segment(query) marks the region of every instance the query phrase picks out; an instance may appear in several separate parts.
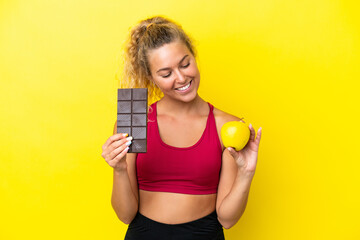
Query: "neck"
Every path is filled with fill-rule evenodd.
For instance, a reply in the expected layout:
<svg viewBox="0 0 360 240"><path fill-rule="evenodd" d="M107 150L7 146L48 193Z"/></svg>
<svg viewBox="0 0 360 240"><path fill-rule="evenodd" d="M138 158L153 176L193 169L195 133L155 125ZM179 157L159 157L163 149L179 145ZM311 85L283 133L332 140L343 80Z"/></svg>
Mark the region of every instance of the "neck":
<svg viewBox="0 0 360 240"><path fill-rule="evenodd" d="M161 105L161 112L166 113L166 115L176 116L178 118L182 116L197 115L204 106L206 102L198 95L192 101L188 102L184 102L164 97L158 101L157 106Z"/></svg>

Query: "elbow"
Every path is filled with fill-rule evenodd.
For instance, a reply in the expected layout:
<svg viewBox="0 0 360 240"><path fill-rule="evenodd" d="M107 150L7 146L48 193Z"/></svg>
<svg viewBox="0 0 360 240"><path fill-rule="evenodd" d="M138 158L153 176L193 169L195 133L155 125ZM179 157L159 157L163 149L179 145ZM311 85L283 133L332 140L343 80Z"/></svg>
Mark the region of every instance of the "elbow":
<svg viewBox="0 0 360 240"><path fill-rule="evenodd" d="M131 223L135 217L137 213L138 209L136 208L135 210L135 208L129 211L129 208L128 211L122 211L115 206L117 205L112 205L113 208L119 220L125 224L127 224L127 225Z"/></svg>
<svg viewBox="0 0 360 240"><path fill-rule="evenodd" d="M133 215L121 216L118 214L117 215L120 221L127 225L128 225L132 222L136 215L137 214Z"/></svg>
<svg viewBox="0 0 360 240"><path fill-rule="evenodd" d="M222 225L225 229L229 229L233 227L235 224L222 224Z"/></svg>
<svg viewBox="0 0 360 240"><path fill-rule="evenodd" d="M237 222L223 221L218 218L219 223L224 227L222 228L228 229L232 228L236 223Z"/></svg>
<svg viewBox="0 0 360 240"><path fill-rule="evenodd" d="M134 218L122 218L124 219L120 219L120 221L127 225L129 225L132 221Z"/></svg>

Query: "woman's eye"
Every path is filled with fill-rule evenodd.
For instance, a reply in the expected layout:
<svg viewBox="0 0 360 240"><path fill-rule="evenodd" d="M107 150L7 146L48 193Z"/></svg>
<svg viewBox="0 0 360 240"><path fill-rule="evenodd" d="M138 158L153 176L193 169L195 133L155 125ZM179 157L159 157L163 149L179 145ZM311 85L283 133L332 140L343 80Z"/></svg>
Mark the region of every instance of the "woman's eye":
<svg viewBox="0 0 360 240"><path fill-rule="evenodd" d="M190 65L190 61L187 65L181 67L185 68L189 66Z"/></svg>
<svg viewBox="0 0 360 240"><path fill-rule="evenodd" d="M161 77L166 78L169 77L171 75L171 71L168 75L163 76Z"/></svg>
<svg viewBox="0 0 360 240"><path fill-rule="evenodd" d="M190 61L187 65L183 66L180 67L185 68L186 68L190 65ZM167 75L161 77L166 78L170 76L171 74L171 72Z"/></svg>

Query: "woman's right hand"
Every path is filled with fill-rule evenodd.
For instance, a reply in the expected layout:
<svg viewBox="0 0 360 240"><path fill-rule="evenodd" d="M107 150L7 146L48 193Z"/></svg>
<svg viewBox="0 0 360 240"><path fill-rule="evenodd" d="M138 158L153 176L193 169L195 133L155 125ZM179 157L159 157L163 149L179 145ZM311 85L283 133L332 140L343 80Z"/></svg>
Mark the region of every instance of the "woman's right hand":
<svg viewBox="0 0 360 240"><path fill-rule="evenodd" d="M121 133L117 133L109 137L105 143L102 147L102 153L101 155L109 165L117 171L122 171L120 170L126 169L127 165L126 160L126 153L128 152L129 146L132 142L130 141L133 139L131 136L127 138L128 134Z"/></svg>

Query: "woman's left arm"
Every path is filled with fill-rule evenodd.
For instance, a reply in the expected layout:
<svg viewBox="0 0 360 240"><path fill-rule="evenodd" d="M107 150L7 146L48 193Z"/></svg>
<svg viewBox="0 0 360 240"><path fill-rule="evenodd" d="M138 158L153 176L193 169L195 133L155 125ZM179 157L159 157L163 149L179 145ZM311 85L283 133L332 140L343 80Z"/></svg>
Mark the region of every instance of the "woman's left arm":
<svg viewBox="0 0 360 240"><path fill-rule="evenodd" d="M261 137L261 128L257 131L257 135L255 138L255 129L249 124L250 134L250 138L246 146L241 151L236 151L232 148L228 148L223 152L222 167L220 177L216 207L219 222L221 223L224 228L228 229L235 225L242 215L245 210L252 180L255 172L257 162L258 150Z"/></svg>

